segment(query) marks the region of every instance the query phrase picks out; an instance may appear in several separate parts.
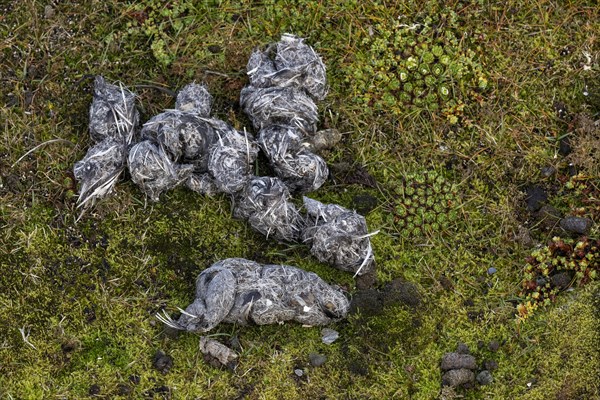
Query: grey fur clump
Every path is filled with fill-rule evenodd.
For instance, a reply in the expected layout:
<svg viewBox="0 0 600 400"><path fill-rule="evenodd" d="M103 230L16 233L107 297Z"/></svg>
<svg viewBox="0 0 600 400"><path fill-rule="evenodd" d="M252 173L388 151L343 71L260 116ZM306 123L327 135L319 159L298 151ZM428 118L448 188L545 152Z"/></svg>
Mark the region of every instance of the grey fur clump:
<svg viewBox="0 0 600 400"><path fill-rule="evenodd" d="M90 107L89 114L89 130L91 138L95 142L100 142L110 137L119 139L123 138L128 145L133 141L139 122L139 113L135 106L135 95L122 85L108 84L102 76L96 76L94 84L93 101Z"/></svg>
<svg viewBox="0 0 600 400"><path fill-rule="evenodd" d="M252 324L262 325L280 323L292 320L310 326L325 325L345 317L349 308L349 301L338 287L330 286L315 274L294 267L282 265L263 265L252 261L239 258L221 260L204 271L197 277L195 299L182 313L181 317L175 322L167 316L159 318L173 328L196 332L206 332L214 328L221 322L243 325Z"/></svg>
<svg viewBox="0 0 600 400"><path fill-rule="evenodd" d="M79 206L85 206L89 202L94 203L96 199L100 198L111 192L115 184L125 167L126 159L126 147L122 139L109 137L90 148L83 159L75 163L74 168L74 176L80 183L79 202Z"/></svg>
<svg viewBox="0 0 600 400"><path fill-rule="evenodd" d="M316 190L325 182L329 173L326 163L322 158L309 150L305 139L317 135L318 111L314 99L319 100L323 99L327 92L325 65L313 48L305 44L303 39L285 33L277 44L270 44L265 51L255 50L246 65L251 84L243 89L240 96L240 102L244 110L249 116L255 129L259 130L259 144L267 156L277 175L287 184L291 191L304 193Z"/></svg>
<svg viewBox="0 0 600 400"><path fill-rule="evenodd" d="M192 113L202 117L209 117L212 108L213 98L209 92L205 85L192 83L187 85L178 92L176 100L176 109L180 110L180 111Z"/></svg>
<svg viewBox="0 0 600 400"><path fill-rule="evenodd" d="M241 192L237 194L235 201L233 212L234 217L241 219L246 219L253 228L266 236L282 241L298 241L302 228L302 220L299 213L294 204L289 201L291 196L288 189L280 179L272 177L254 177L245 186Z"/></svg>
<svg viewBox="0 0 600 400"><path fill-rule="evenodd" d="M373 234L368 233L365 217L338 205L326 205L315 200L304 197L304 204L307 211L306 227L302 234L303 240L311 246L311 253L322 262L327 263L341 270L353 272L358 276L370 272L374 269L374 259L372 247L369 239Z"/></svg>
<svg viewBox="0 0 600 400"><path fill-rule="evenodd" d="M130 151L127 161L132 180L149 196L152 201L158 201L159 197L162 192L173 188L179 184L189 179L195 167L189 164L179 164L173 163L160 146L156 146L152 141L145 140L133 146Z"/></svg>
<svg viewBox="0 0 600 400"><path fill-rule="evenodd" d="M314 98L318 100L324 99L327 93L326 67L321 58L312 47L304 43L304 39L290 34L284 34L275 46L271 45L264 51L256 50L251 56L247 65L248 74L252 85L258 87L297 87L303 89Z"/></svg>
<svg viewBox="0 0 600 400"><path fill-rule="evenodd" d="M141 134L142 138L151 142L161 152L153 152L150 158L145 154L139 162L129 162L138 168L137 175L141 171L144 160L150 160L154 165L150 167L161 179L137 179L145 192L152 194L151 198L156 201L160 192L173 188L175 182L179 183L184 181L187 187L198 193L209 195L219 192L233 194L241 190L251 177L251 168L258 154L258 148L252 136L246 133L241 133L225 122L218 119L208 117L212 98L203 85L192 84L184 87L179 93L175 110L168 110L152 118L144 124ZM148 188L148 182L152 182L152 187ZM171 167L178 173L172 174ZM157 170L155 166L165 166ZM182 171L186 175L182 181ZM130 158L138 157L130 154ZM160 157L167 158L159 161ZM191 167L192 173L187 172Z"/></svg>
<svg viewBox="0 0 600 400"><path fill-rule="evenodd" d="M143 140L150 140L160 145L174 162L184 161L196 164L201 170L206 171L208 164L209 150L218 139L218 135L210 119L200 117L190 112L183 112L179 110L168 110L153 117L144 124L142 129L141 134Z"/></svg>
<svg viewBox="0 0 600 400"><path fill-rule="evenodd" d="M312 99L303 91L299 89L291 87L286 87L282 88L278 87L258 88L252 86L248 86L242 89L240 96L240 103L244 110L249 116L252 121L254 128L258 130L271 125L289 125L297 128L304 134L309 135L316 132L318 120L318 110L316 105Z"/></svg>
<svg viewBox="0 0 600 400"><path fill-rule="evenodd" d="M92 103L89 110L89 128L90 136L95 145L89 149L85 157L74 165L74 175L80 183L80 190L78 198L78 207L91 205L112 191L115 185L126 166L126 156L127 148L137 136L139 117L139 113L135 106L135 95L122 85L108 84L103 77L97 76L94 82L94 94Z"/></svg>
<svg viewBox="0 0 600 400"><path fill-rule="evenodd" d="M214 180L216 186L220 191L230 194L234 194L243 189L246 184L251 178L251 168L258 154L258 147L253 137L246 132L242 134L228 124L222 121L214 120L217 127L218 140L211 149L208 169Z"/></svg>
<svg viewBox="0 0 600 400"><path fill-rule="evenodd" d="M302 136L297 129L288 126L274 125L262 129L259 134L258 144L267 156L276 173L287 185L293 191L298 191L304 193L316 190L323 185L327 178L329 171L325 162L321 157L305 149L302 140Z"/></svg>

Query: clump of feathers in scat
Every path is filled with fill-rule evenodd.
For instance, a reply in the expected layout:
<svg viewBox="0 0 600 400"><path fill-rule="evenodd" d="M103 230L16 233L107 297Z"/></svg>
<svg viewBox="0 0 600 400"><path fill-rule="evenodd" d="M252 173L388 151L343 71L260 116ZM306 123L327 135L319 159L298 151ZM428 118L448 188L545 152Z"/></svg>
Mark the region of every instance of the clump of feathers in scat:
<svg viewBox="0 0 600 400"><path fill-rule="evenodd" d="M150 149L153 145L158 151L152 151L153 157L147 158L148 152L134 152L133 147L128 159L132 178L151 199L156 201L161 193L183 182L192 190L209 195L219 192L232 194L238 192L250 178L251 167L257 156L258 148L252 136L245 132L240 133L224 121L209 117L212 97L203 85L189 84L178 93L175 110L168 110L152 118L144 124L141 133L142 141L147 143L143 148Z"/></svg>
<svg viewBox="0 0 600 400"><path fill-rule="evenodd" d="M349 309L349 301L339 287L329 285L315 274L295 267L283 265L263 265L249 260L238 258L231 258L220 261L203 271L197 278L195 299L182 313L176 322L167 314L157 316L161 321L173 328L195 332L207 332L222 322L242 325L255 324L260 325L280 323L293 320L308 326L325 325L345 317Z"/></svg>
<svg viewBox="0 0 600 400"><path fill-rule="evenodd" d="M78 202L78 207L91 205L112 191L115 185L126 166L127 152L128 148L136 139L138 131L139 113L135 106L135 95L121 84L118 85L107 83L103 77L97 76L94 83L93 99L89 112L89 128L90 136L94 144L87 152L83 159L74 164L74 176L80 183Z"/></svg>
<svg viewBox="0 0 600 400"><path fill-rule="evenodd" d="M305 143L317 133L318 111L314 100L323 100L327 93L327 87L325 66L319 55L301 38L285 33L278 43L269 45L266 49L254 51L246 66L251 83L243 89L240 96L240 103L258 131L258 140L262 150L267 156L276 173L288 186L291 191L304 193L316 190L324 183L329 173L325 161L319 156L311 152Z"/></svg>
<svg viewBox="0 0 600 400"><path fill-rule="evenodd" d="M306 219L302 237L303 241L311 247L311 253L320 261L345 271L354 272L355 276L372 272L375 266L373 250L369 238L379 232L368 233L365 217L336 204L324 204L318 201L304 197L304 207L306 211Z"/></svg>

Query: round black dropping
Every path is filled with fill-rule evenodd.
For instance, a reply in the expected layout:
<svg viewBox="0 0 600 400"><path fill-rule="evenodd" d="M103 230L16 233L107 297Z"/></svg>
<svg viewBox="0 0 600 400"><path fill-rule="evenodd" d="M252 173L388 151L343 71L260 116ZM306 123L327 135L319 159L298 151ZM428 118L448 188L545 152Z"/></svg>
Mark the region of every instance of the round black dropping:
<svg viewBox="0 0 600 400"><path fill-rule="evenodd" d="M88 390L88 394L91 396L95 396L100 394L101 392L101 388L98 384L94 384L90 386Z"/></svg>
<svg viewBox="0 0 600 400"><path fill-rule="evenodd" d="M220 46L216 45L211 45L206 48L212 53L215 54L222 52L222 48Z"/></svg>
<svg viewBox="0 0 600 400"><path fill-rule="evenodd" d="M173 360L171 356L165 354L162 350L158 350L155 354L153 358L153 367L162 373L167 374L173 366Z"/></svg>

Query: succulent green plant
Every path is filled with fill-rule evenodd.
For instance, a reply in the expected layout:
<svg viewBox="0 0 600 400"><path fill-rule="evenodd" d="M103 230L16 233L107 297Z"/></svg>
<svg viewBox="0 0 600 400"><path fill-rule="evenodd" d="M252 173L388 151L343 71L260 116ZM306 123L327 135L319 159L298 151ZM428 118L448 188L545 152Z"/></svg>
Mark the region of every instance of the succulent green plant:
<svg viewBox="0 0 600 400"><path fill-rule="evenodd" d="M192 3L186 0L175 2L165 2L154 0L149 0L132 5L126 14L130 19L126 26L129 34L133 34L141 32L150 39L150 47L156 60L163 66L167 66L174 61L177 44L174 38L177 32L181 31L185 27L190 25L194 22L193 8Z"/></svg>
<svg viewBox="0 0 600 400"><path fill-rule="evenodd" d="M474 101L481 101L481 93L488 88L488 79L480 61L474 34L466 35L459 29L460 21L457 13L453 10L445 8L441 10L431 10L417 14L414 21L407 21L403 18L382 22L374 27L373 34L362 41L363 51L356 54L356 60L350 68L348 81L354 86L357 101L362 104L366 104L378 111L398 116L408 113L426 111L445 117L452 123L457 123L462 114L464 104Z"/></svg>
<svg viewBox="0 0 600 400"><path fill-rule="evenodd" d="M554 237L548 246L535 250L527 257L521 294L523 300L517 307L517 316L519 320L526 320L538 307L550 305L556 298L559 292L568 288L575 284L582 286L599 277L600 273L600 240L595 240L584 237L575 242L571 240Z"/></svg>
<svg viewBox="0 0 600 400"><path fill-rule="evenodd" d="M457 208L459 199L456 185L452 184L442 175L435 171L431 170L418 173L409 174L397 180L395 186L390 190L387 204L388 222L394 231L405 237L415 237L431 234L449 229L451 225L457 218Z"/></svg>

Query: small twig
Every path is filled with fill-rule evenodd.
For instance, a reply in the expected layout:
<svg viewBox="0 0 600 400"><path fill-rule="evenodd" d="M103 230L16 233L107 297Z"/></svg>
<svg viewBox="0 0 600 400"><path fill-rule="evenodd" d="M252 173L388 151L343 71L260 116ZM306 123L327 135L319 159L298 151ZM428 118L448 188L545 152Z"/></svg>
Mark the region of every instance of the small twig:
<svg viewBox="0 0 600 400"><path fill-rule="evenodd" d="M25 334L25 327L21 328L18 328L18 329L21 334L23 341L28 345L34 349L37 350L37 348L29 341L29 337L30 333Z"/></svg>
<svg viewBox="0 0 600 400"><path fill-rule="evenodd" d="M65 139L58 138L56 139L52 139L42 143L29 150L14 163L11 165L11 169L12 168L30 154L35 151L41 147L45 146L45 145L57 142L64 142L73 145L75 144Z"/></svg>

